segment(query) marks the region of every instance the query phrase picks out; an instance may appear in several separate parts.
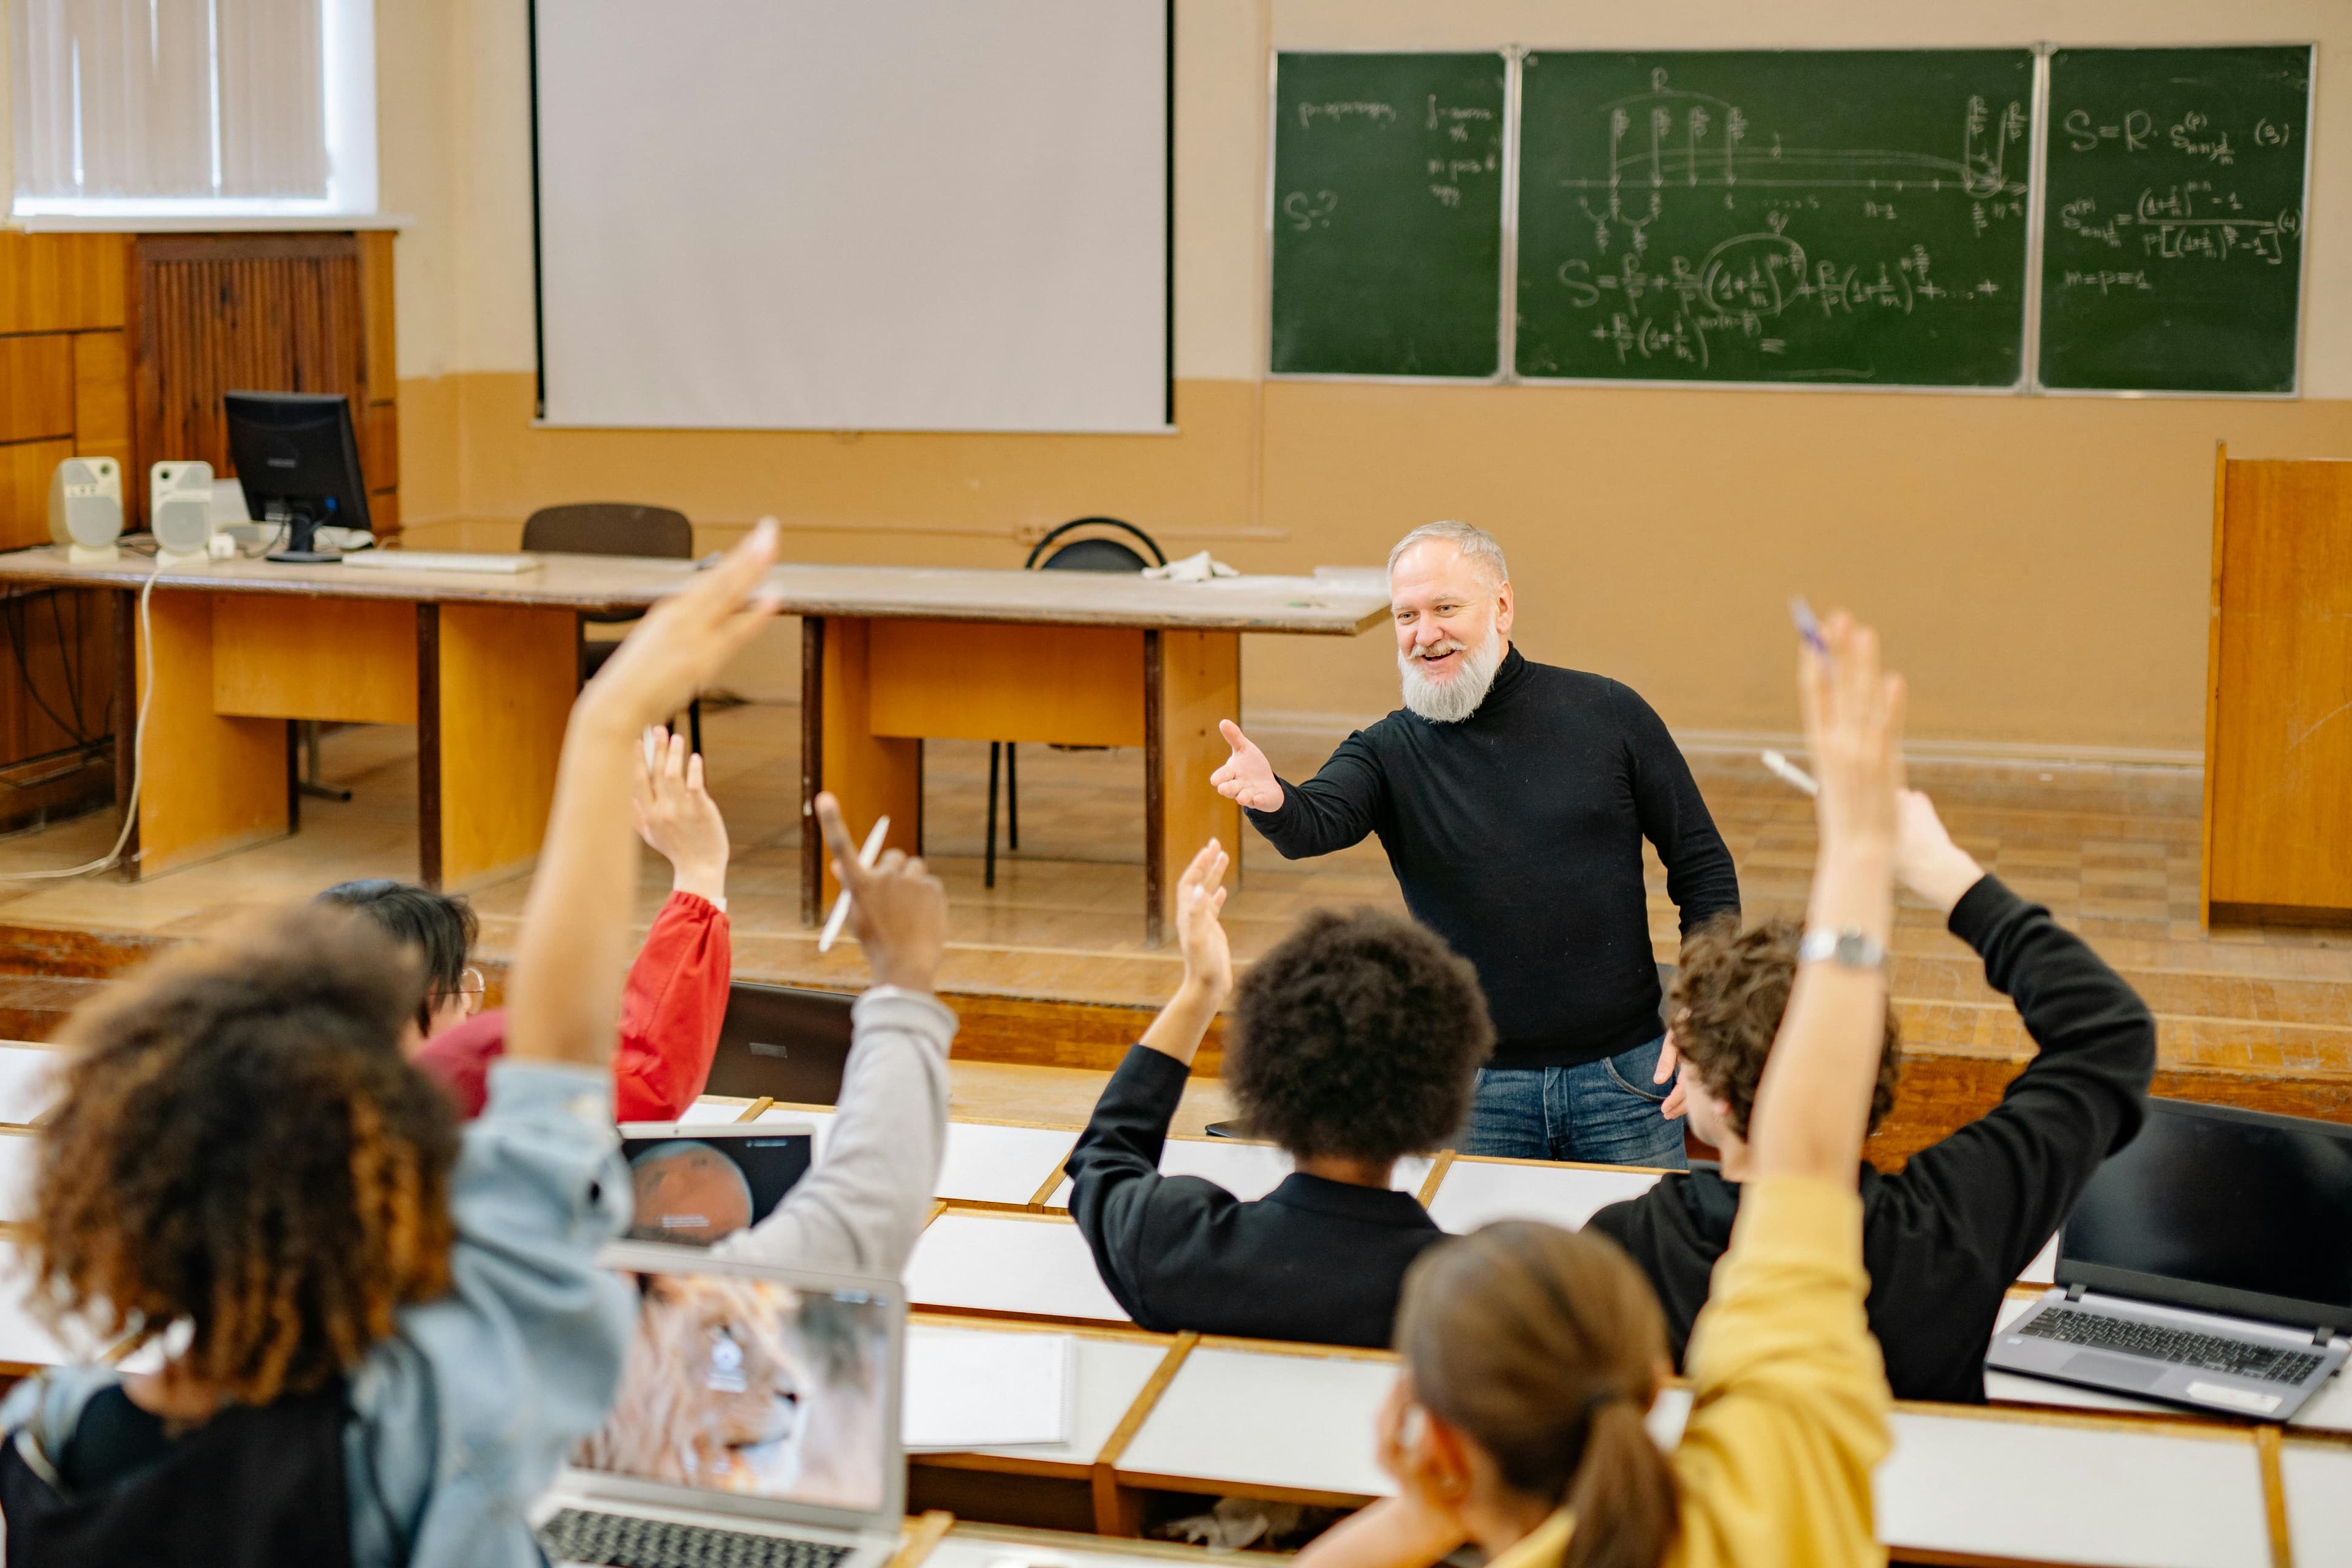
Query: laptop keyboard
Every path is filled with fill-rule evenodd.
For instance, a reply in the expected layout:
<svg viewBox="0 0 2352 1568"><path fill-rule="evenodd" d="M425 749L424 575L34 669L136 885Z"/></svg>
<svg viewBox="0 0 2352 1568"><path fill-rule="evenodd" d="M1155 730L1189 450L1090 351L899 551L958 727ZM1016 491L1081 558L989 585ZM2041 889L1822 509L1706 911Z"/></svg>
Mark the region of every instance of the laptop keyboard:
<svg viewBox="0 0 2352 1568"><path fill-rule="evenodd" d="M2042 1311L2016 1331L2021 1335L2120 1352L2292 1386L2298 1384L2323 1363L2320 1355L2254 1342L2224 1338L2121 1317L2055 1307Z"/></svg>
<svg viewBox="0 0 2352 1568"><path fill-rule="evenodd" d="M850 1554L850 1548L779 1536L685 1524L635 1516L565 1509L553 1515L538 1531L541 1544L551 1559L625 1568L831 1568Z"/></svg>

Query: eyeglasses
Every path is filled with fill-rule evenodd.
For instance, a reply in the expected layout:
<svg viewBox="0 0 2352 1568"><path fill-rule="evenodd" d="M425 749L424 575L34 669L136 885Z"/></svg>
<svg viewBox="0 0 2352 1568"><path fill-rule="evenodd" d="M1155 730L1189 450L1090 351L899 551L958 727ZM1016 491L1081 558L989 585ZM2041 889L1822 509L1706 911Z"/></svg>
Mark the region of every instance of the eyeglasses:
<svg viewBox="0 0 2352 1568"><path fill-rule="evenodd" d="M481 1011L487 996L487 979L479 970L469 966L464 970L456 994L465 999L467 1016L472 1016Z"/></svg>

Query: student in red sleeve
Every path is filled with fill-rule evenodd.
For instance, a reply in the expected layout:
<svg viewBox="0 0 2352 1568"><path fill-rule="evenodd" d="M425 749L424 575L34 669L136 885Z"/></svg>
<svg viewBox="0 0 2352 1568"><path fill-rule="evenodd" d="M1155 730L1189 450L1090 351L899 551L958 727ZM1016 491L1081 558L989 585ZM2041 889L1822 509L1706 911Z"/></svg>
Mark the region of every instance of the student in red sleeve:
<svg viewBox="0 0 2352 1568"><path fill-rule="evenodd" d="M635 783L635 815L639 835L674 866L674 886L627 977L613 1066L616 1122L674 1121L699 1095L708 1079L729 995L731 956L724 886L730 849L723 819L705 788L702 758L688 752L686 738L655 729L652 765L641 768ZM427 974L426 996L404 1048L415 1064L442 1081L468 1120L484 1108L488 1068L506 1048L504 1011L480 1012L484 978L467 964L478 922L467 900L388 879L368 879L331 887L319 899L365 911L423 957Z"/></svg>

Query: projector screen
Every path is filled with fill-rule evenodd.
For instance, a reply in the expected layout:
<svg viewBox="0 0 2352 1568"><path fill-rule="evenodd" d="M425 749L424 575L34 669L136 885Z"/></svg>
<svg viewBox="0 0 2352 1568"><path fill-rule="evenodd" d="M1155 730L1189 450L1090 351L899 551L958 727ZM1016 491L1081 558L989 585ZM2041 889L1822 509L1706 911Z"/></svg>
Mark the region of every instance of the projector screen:
<svg viewBox="0 0 2352 1568"><path fill-rule="evenodd" d="M1169 420L1169 0L537 0L533 16L541 416L549 424L587 426L1097 432L1165 429Z"/></svg>

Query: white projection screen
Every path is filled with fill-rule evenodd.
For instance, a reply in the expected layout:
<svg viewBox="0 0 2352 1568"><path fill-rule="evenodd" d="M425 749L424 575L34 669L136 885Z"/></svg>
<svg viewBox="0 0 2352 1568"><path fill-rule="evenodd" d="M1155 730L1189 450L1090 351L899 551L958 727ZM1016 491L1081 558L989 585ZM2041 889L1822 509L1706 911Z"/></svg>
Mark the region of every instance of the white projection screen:
<svg viewBox="0 0 2352 1568"><path fill-rule="evenodd" d="M1169 0L537 0L533 10L541 418L574 426L1062 432L1163 430L1169 421Z"/></svg>

